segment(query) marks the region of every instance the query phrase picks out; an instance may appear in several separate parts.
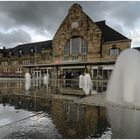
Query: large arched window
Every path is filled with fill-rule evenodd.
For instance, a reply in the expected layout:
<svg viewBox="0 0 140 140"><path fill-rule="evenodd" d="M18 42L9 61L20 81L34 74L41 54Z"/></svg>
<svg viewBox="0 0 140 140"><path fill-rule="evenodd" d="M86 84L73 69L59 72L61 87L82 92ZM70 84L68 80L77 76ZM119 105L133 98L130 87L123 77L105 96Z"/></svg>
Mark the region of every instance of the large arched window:
<svg viewBox="0 0 140 140"><path fill-rule="evenodd" d="M76 37L69 39L67 43L65 44L64 49L64 55L68 55L71 54L73 56L77 56L78 54L85 55L87 54L87 44L85 40L80 37Z"/></svg>
<svg viewBox="0 0 140 140"><path fill-rule="evenodd" d="M79 52L80 54L80 38L78 37L74 37L76 38L71 38L71 55L76 56L74 55L78 55Z"/></svg>

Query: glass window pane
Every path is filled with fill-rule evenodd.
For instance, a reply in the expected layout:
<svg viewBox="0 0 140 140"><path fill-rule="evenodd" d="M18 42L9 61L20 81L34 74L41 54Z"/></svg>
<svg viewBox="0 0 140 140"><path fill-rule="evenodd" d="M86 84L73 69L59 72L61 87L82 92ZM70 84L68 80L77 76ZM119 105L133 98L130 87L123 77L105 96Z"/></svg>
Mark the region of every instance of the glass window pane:
<svg viewBox="0 0 140 140"><path fill-rule="evenodd" d="M103 79L108 79L108 70L103 70Z"/></svg>
<svg viewBox="0 0 140 140"><path fill-rule="evenodd" d="M117 48L113 48L111 49L110 50L110 56L118 56L120 52L121 51Z"/></svg>
<svg viewBox="0 0 140 140"><path fill-rule="evenodd" d="M97 76L97 69L93 69L93 78L96 78Z"/></svg>
<svg viewBox="0 0 140 140"><path fill-rule="evenodd" d="M68 55L70 52L70 41L69 41L65 44L64 49L64 55Z"/></svg>
<svg viewBox="0 0 140 140"><path fill-rule="evenodd" d="M71 41L71 54L74 55L78 55L80 46L80 38L72 38Z"/></svg>
<svg viewBox="0 0 140 140"><path fill-rule="evenodd" d="M81 39L81 54L86 55L87 53L87 48L86 41L83 39Z"/></svg>

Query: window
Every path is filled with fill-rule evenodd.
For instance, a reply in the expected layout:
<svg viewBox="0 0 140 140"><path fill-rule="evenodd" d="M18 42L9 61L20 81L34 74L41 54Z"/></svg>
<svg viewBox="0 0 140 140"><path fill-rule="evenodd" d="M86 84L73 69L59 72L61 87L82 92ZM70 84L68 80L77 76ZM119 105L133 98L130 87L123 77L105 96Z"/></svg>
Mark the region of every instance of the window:
<svg viewBox="0 0 140 140"><path fill-rule="evenodd" d="M103 79L108 79L108 70L106 69L104 70L103 71Z"/></svg>
<svg viewBox="0 0 140 140"><path fill-rule="evenodd" d="M97 76L97 69L93 69L93 78L96 78Z"/></svg>
<svg viewBox="0 0 140 140"><path fill-rule="evenodd" d="M87 48L86 41L82 39L81 40L81 54L83 55L87 55Z"/></svg>
<svg viewBox="0 0 140 140"><path fill-rule="evenodd" d="M102 78L103 72L103 68L102 67L98 67L98 69L97 73L98 79Z"/></svg>
<svg viewBox="0 0 140 140"><path fill-rule="evenodd" d="M76 55L78 55L80 48L80 38L78 37L79 38L75 37L77 38L72 38L71 41L71 54L75 56Z"/></svg>
<svg viewBox="0 0 140 140"><path fill-rule="evenodd" d="M110 56L118 56L120 53L120 49L116 48L112 48L112 50L111 48L109 52Z"/></svg>
<svg viewBox="0 0 140 140"><path fill-rule="evenodd" d="M19 50L19 56L22 56L23 55L23 51L21 50Z"/></svg>
<svg viewBox="0 0 140 140"><path fill-rule="evenodd" d="M64 47L64 55L69 55L70 53L70 42L67 42Z"/></svg>
<svg viewBox="0 0 140 140"><path fill-rule="evenodd" d="M111 74L113 70L114 69L104 69L103 72L103 79L109 79Z"/></svg>
<svg viewBox="0 0 140 140"><path fill-rule="evenodd" d="M12 61L13 66L14 65L17 65L18 63L18 61L16 60L14 61Z"/></svg>
<svg viewBox="0 0 140 140"><path fill-rule="evenodd" d="M32 47L30 50L30 54L33 55L34 53L34 49Z"/></svg>
<svg viewBox="0 0 140 140"><path fill-rule="evenodd" d="M87 44L85 40L80 37L76 37L72 38L69 40L68 41L65 45L64 48L64 55L68 55L71 54L73 56L77 56L80 52L82 56L83 55L87 55Z"/></svg>
<svg viewBox="0 0 140 140"><path fill-rule="evenodd" d="M8 65L8 62L7 61L3 61L2 63L1 61L1 65Z"/></svg>
<svg viewBox="0 0 140 140"><path fill-rule="evenodd" d="M20 74L24 71L20 68L16 68L18 69L14 72Z"/></svg>
<svg viewBox="0 0 140 140"><path fill-rule="evenodd" d="M30 60L22 60L22 64L30 64Z"/></svg>

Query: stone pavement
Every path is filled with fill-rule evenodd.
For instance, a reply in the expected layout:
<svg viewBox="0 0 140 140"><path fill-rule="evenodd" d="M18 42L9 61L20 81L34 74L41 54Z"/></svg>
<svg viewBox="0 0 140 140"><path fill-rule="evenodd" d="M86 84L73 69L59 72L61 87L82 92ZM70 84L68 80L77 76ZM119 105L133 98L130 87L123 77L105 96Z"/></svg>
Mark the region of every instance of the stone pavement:
<svg viewBox="0 0 140 140"><path fill-rule="evenodd" d="M92 95L86 96L86 97L75 100L74 103L83 104L93 105L98 106L110 107L119 108L129 109L136 110L140 110L140 106L135 106L132 104L125 103L121 104L117 104L106 101L105 95L106 97L105 91L104 93L100 93Z"/></svg>

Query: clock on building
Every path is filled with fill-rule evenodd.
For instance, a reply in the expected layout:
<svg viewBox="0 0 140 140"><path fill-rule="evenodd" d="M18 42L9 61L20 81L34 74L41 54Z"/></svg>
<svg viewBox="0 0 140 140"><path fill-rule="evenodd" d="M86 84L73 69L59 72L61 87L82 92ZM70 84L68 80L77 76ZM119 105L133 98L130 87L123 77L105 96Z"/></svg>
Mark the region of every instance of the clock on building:
<svg viewBox="0 0 140 140"><path fill-rule="evenodd" d="M71 27L71 28L76 29L79 25L79 23L77 22L72 22Z"/></svg>

